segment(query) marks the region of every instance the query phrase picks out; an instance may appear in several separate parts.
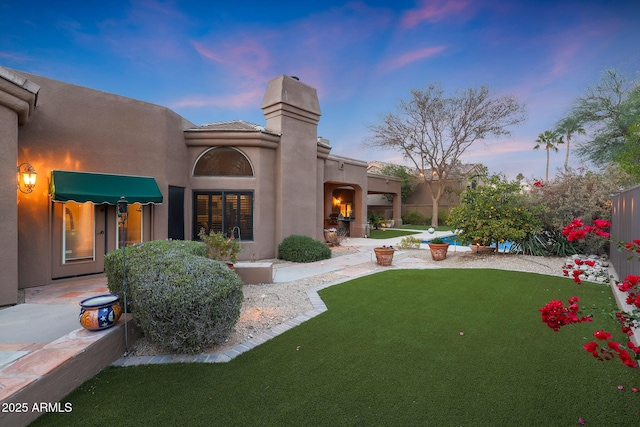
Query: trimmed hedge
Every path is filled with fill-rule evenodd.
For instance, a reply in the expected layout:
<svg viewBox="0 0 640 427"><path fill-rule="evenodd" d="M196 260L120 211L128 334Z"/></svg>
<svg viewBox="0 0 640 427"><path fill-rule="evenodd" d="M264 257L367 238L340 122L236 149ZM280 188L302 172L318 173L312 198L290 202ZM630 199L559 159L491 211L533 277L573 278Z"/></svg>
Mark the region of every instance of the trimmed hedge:
<svg viewBox="0 0 640 427"><path fill-rule="evenodd" d="M403 224L418 225L426 225L430 224L430 218L418 211L410 210L404 215L402 217Z"/></svg>
<svg viewBox="0 0 640 427"><path fill-rule="evenodd" d="M311 237L300 235L291 235L284 239L278 247L278 254L277 258L289 261L307 263L331 258L331 250L321 242L313 239Z"/></svg>
<svg viewBox="0 0 640 427"><path fill-rule="evenodd" d="M156 345L173 352L184 353L196 353L214 345L221 344L231 333L240 315L243 300L242 281L239 276L222 262L185 253L171 251L157 256L154 262L136 270L132 275L131 297L135 304L135 318L147 338Z"/></svg>
<svg viewBox="0 0 640 427"><path fill-rule="evenodd" d="M204 242L176 240L157 240L155 241L145 242L126 247L126 257L127 279L128 289L132 285L131 280L131 274L141 268L150 263L154 263L157 257L168 252L180 252L203 257L208 257L208 249ZM105 265L104 269L107 280L107 284L111 293L121 295L123 294L123 249L120 248L105 255L104 260ZM128 308L131 309L134 304L130 303Z"/></svg>

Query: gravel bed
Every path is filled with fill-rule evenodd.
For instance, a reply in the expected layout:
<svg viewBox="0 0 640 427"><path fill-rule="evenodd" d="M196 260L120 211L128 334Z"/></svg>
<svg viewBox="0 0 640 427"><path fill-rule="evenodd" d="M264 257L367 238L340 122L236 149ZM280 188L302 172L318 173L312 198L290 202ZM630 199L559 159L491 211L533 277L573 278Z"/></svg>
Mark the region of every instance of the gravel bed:
<svg viewBox="0 0 640 427"><path fill-rule="evenodd" d="M307 296L307 290L345 279L345 275L334 272L314 276L291 282L256 285L247 285L243 287L244 299L239 319L234 330L224 344L206 350L206 353L223 352L299 315L313 308ZM467 252L455 252L450 249L445 260L436 262L431 260L430 250L399 250L394 257L394 263L407 258L418 259L442 268L489 268L519 271L561 276L564 258L548 257L539 257L509 254L478 254ZM169 353L152 345L146 338L142 336L129 350L126 356L149 356ZM345 255L357 252L359 248L349 247L337 247L332 250L332 257ZM391 268L378 266L371 261L350 267L354 268L359 267L370 271L385 270ZM269 261L274 263L274 269L290 266L294 264L274 259Z"/></svg>

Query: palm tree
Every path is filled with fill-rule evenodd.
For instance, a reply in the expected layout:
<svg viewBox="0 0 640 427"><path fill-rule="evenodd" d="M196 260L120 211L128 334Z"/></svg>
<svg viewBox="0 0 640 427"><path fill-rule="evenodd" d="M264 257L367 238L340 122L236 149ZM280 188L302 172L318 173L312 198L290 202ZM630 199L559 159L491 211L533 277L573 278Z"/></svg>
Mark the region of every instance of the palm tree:
<svg viewBox="0 0 640 427"><path fill-rule="evenodd" d="M571 138L573 134L579 134L584 135L586 134L585 130L579 120L575 117L570 116L563 119L557 124L556 128L556 132L566 136L566 155L564 167L566 173L568 170Z"/></svg>
<svg viewBox="0 0 640 427"><path fill-rule="evenodd" d="M560 134L556 131L551 131L547 130L539 135L537 140L534 142L538 143L534 146L534 149L538 149L543 146L546 151L546 155L547 159L546 164L546 169L545 184L549 179L549 174L550 152L552 150L556 152L558 151L558 145L564 143Z"/></svg>

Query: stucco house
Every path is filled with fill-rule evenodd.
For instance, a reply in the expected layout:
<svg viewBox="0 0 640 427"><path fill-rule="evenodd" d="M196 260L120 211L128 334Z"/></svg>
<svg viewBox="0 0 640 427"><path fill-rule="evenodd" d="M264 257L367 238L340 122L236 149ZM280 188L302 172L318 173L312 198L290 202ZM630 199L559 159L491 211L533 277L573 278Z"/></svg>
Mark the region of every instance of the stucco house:
<svg viewBox="0 0 640 427"><path fill-rule="evenodd" d="M331 144L316 133L321 114L317 91L294 77L281 75L268 82L261 107L266 121L262 126L238 120L197 126L165 107L0 67L0 196L0 272L0 306L17 303L18 289L49 284L57 279L103 272L105 254L121 245L122 230L117 218L116 203L123 195L130 204L126 228L127 244L159 239L195 239L200 229L221 231L240 239L243 249L238 258L247 261L274 258L280 241L291 234L303 234L323 241L323 231L338 218L351 236L360 237L367 231L366 203L367 193L401 194L399 179L367 175L367 162L331 154ZM400 221L400 197L393 207L394 220Z"/></svg>

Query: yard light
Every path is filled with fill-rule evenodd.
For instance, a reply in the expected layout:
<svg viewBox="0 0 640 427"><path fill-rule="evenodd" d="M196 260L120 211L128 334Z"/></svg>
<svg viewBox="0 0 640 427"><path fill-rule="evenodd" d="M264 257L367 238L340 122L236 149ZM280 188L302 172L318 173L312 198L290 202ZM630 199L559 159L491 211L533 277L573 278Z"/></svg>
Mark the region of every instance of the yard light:
<svg viewBox="0 0 640 427"><path fill-rule="evenodd" d="M427 231L431 234L433 234L435 231L436 230L432 227L430 227Z"/></svg>
<svg viewBox="0 0 640 427"><path fill-rule="evenodd" d="M123 295L125 331L125 352L128 351L128 341L127 318L127 286L126 263L126 230L125 225L128 214L128 200L122 195L117 204L117 215L122 227L121 240L121 245L123 252Z"/></svg>

